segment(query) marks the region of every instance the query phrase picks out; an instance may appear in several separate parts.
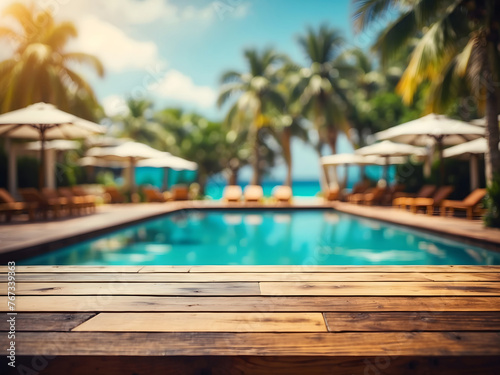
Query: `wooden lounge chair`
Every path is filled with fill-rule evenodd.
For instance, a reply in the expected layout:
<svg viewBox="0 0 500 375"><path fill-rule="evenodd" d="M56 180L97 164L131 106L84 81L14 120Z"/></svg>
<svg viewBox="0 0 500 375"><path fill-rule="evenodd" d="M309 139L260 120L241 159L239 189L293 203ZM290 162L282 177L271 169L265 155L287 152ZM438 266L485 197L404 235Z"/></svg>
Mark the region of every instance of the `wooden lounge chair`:
<svg viewBox="0 0 500 375"><path fill-rule="evenodd" d="M406 193L395 193L392 202L393 206L398 207L404 208L410 204L413 198L430 198L436 190L436 185L423 185L420 189L416 194Z"/></svg>
<svg viewBox="0 0 500 375"><path fill-rule="evenodd" d="M349 198L349 202L356 204L361 204L372 205L376 204L380 202L386 190L386 187L376 187L368 189L365 193L350 194Z"/></svg>
<svg viewBox="0 0 500 375"><path fill-rule="evenodd" d="M160 192L158 188L153 187L149 186L150 187L143 187L142 190L145 196L147 202L160 202L162 203L167 201L167 200L164 195Z"/></svg>
<svg viewBox="0 0 500 375"><path fill-rule="evenodd" d="M355 195L356 194L361 194L367 192L370 187L370 182L366 180L363 180L356 184L352 189L351 193L345 195L343 199L345 201L351 201L351 197Z"/></svg>
<svg viewBox="0 0 500 375"><path fill-rule="evenodd" d="M330 201L339 200L341 195L340 193L340 189L338 185L334 183L327 187L325 191L324 198L325 200Z"/></svg>
<svg viewBox="0 0 500 375"><path fill-rule="evenodd" d="M21 214L27 211L30 222L35 219L35 210L37 207L36 203L23 202L19 202L15 200L7 190L0 188L0 214L5 215L6 221L10 222L13 214Z"/></svg>
<svg viewBox="0 0 500 375"><path fill-rule="evenodd" d="M436 191L432 198L409 198L408 205L412 213L417 213L419 208L426 208L427 215L433 215L434 211L434 207L439 207L444 200L453 192L454 188L451 186L442 186Z"/></svg>
<svg viewBox="0 0 500 375"><path fill-rule="evenodd" d="M381 204L386 205L391 205L395 197L404 191L406 185L402 184L394 184L387 188L381 200Z"/></svg>
<svg viewBox="0 0 500 375"><path fill-rule="evenodd" d="M249 185L245 187L244 192L244 198L245 202L259 202L263 197L263 190L261 186L257 185Z"/></svg>
<svg viewBox="0 0 500 375"><path fill-rule="evenodd" d="M59 195L58 191L54 189L50 188L43 188L41 192L42 197L46 200L49 201L54 202L58 202L60 206L61 209L66 210L70 214L76 213L76 210L71 201L67 197Z"/></svg>
<svg viewBox="0 0 500 375"><path fill-rule="evenodd" d="M178 201L189 200L189 187L183 184L179 184L177 185L172 186L171 191L171 196L174 201Z"/></svg>
<svg viewBox="0 0 500 375"><path fill-rule="evenodd" d="M71 192L72 190L74 196L80 197L83 198L86 203L86 207L91 211L89 212L95 212L96 206L96 198L95 196L91 194L87 194L83 188L79 186L74 186L71 188Z"/></svg>
<svg viewBox="0 0 500 375"><path fill-rule="evenodd" d="M236 185L229 185L224 188L223 195L223 200L227 202L237 202L241 200L242 196L242 190L240 186Z"/></svg>
<svg viewBox="0 0 500 375"><path fill-rule="evenodd" d="M444 200L441 204L441 216L446 216L449 209L452 216L455 210L462 210L466 211L467 219L473 220L474 210L478 205L487 193L487 189L476 189L468 195L465 199L461 201L453 200Z"/></svg>
<svg viewBox="0 0 500 375"><path fill-rule="evenodd" d="M293 195L291 186L277 186L273 188L272 196L277 200L275 201L282 203L290 203Z"/></svg>
<svg viewBox="0 0 500 375"><path fill-rule="evenodd" d="M66 202L63 198L58 197L53 199L47 197L40 193L37 189L33 188L24 188L19 190L19 192L23 198L25 202L33 203L37 204L39 210L41 210L44 218L47 219L48 217L48 212L52 212L54 218L60 217L59 216L63 207Z"/></svg>
<svg viewBox="0 0 500 375"><path fill-rule="evenodd" d="M106 187L105 188L105 193L107 197L107 199L106 199L108 203L125 203L126 199L124 195L119 191L117 187L113 186L108 186Z"/></svg>
<svg viewBox="0 0 500 375"><path fill-rule="evenodd" d="M57 190L59 196L66 198L68 202L69 208L71 214L75 214L84 213L87 207L88 207L87 203L83 197L79 197L74 195L71 189L72 188L62 187Z"/></svg>

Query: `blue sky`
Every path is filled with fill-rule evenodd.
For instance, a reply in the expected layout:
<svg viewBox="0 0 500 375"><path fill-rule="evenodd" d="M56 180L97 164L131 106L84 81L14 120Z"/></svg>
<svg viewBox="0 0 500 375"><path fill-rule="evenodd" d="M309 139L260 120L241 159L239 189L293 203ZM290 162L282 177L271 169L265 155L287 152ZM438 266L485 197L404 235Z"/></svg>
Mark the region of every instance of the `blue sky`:
<svg viewBox="0 0 500 375"><path fill-rule="evenodd" d="M349 46L367 46L371 38L365 34L355 37L352 30L349 0L126 0L38 0L38 4L51 10L58 20L71 20L76 24L80 35L69 48L95 54L104 62L107 72L105 79L100 79L91 72L85 72L110 116L124 109L123 98L130 96L138 98L144 97L153 99L157 109L169 106L181 106L189 110L195 110L215 120L224 118L224 109L218 109L215 104L221 74L225 69L246 70L242 51L249 47L263 48L269 46L287 54L298 63L307 64L296 42L296 37L309 26L317 27L324 22L342 30ZM296 163L293 176L299 179L318 178L318 161L314 152L298 142L293 144ZM0 59L9 53L8 46L0 46ZM281 178L283 168L273 172L273 177ZM9 22L4 18L0 18L0 24ZM348 150L349 146L343 144L340 148Z"/></svg>

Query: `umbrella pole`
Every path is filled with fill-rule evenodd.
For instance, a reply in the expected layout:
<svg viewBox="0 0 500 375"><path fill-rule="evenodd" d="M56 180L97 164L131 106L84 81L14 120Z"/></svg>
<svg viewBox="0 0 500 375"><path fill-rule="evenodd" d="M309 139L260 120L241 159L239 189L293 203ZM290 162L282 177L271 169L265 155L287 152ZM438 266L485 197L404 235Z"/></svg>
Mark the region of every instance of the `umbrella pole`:
<svg viewBox="0 0 500 375"><path fill-rule="evenodd" d="M445 168L443 160L443 146L442 137L438 137L440 138L436 138L438 145L439 156L440 170L440 175L439 182L440 186L444 186L445 182L445 177L444 179L445 173Z"/></svg>
<svg viewBox="0 0 500 375"><path fill-rule="evenodd" d="M389 160L389 156L386 156L385 158L384 175L384 179L388 185L388 176Z"/></svg>
<svg viewBox="0 0 500 375"><path fill-rule="evenodd" d="M41 126L40 128L41 136L40 160L39 173L39 189L40 191L44 188L45 184L45 127Z"/></svg>
<svg viewBox="0 0 500 375"><path fill-rule="evenodd" d="M169 169L170 168L167 167L163 168L164 173L163 176L163 180L162 189L163 191L167 191L168 189L168 177Z"/></svg>

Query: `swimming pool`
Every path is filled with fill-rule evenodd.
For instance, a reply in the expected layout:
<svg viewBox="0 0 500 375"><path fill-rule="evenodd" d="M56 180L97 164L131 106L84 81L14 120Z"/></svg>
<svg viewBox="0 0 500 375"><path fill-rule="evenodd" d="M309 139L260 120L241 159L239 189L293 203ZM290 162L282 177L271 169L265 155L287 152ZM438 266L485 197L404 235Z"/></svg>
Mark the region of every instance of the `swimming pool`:
<svg viewBox="0 0 500 375"><path fill-rule="evenodd" d="M119 230L49 253L19 262L25 265L500 265L500 253L490 251L422 232L338 212L331 209L317 210L294 210L185 210L173 213Z"/></svg>

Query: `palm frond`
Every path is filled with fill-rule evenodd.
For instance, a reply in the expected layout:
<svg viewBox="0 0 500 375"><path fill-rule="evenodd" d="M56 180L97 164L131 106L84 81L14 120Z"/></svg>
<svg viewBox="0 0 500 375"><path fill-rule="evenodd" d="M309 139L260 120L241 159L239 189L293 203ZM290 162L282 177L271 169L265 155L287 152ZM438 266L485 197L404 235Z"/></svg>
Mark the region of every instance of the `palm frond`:
<svg viewBox="0 0 500 375"><path fill-rule="evenodd" d="M71 38L76 38L78 34L75 25L71 22L63 22L47 30L47 34L45 38L44 43L50 45L53 49L57 51L61 51L65 46Z"/></svg>
<svg viewBox="0 0 500 375"><path fill-rule="evenodd" d="M360 32L364 30L375 22L381 16L387 12L392 10L396 8L401 5L399 0L352 0L353 12L352 16L354 24L355 31Z"/></svg>
<svg viewBox="0 0 500 375"><path fill-rule="evenodd" d="M220 79L220 84L224 84L232 82L237 82L241 81L241 78L242 74L236 71L231 70L223 73Z"/></svg>
<svg viewBox="0 0 500 375"><path fill-rule="evenodd" d="M63 59L66 61L76 62L81 64L85 64L91 66L97 73L101 77L103 77L105 73L104 67L101 61L95 56L89 54L76 52L69 52L71 53L66 53L62 55Z"/></svg>

